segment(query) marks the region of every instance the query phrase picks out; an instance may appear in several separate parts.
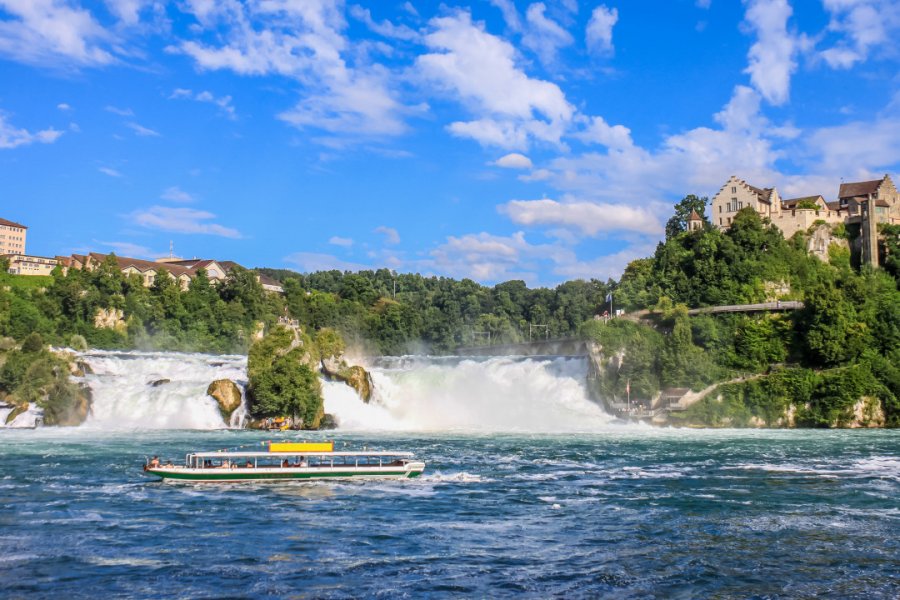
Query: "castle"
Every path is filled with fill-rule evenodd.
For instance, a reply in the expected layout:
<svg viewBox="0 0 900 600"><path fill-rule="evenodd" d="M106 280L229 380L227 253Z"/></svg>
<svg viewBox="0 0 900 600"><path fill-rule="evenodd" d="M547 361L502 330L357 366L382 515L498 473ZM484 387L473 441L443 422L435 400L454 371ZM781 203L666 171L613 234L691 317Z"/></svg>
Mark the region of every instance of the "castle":
<svg viewBox="0 0 900 600"><path fill-rule="evenodd" d="M788 238L800 231L808 231L814 224L835 224L859 225L863 262L878 265L877 235L878 223L900 224L900 194L888 174L881 179L861 182L841 183L836 201L826 202L822 195L782 199L775 187L758 188L735 176L731 176L712 199L711 206L710 222L721 229L727 229L731 224L737 212L745 207L751 207L761 216L767 218ZM827 249L827 244L820 240L817 246L809 249L819 254Z"/></svg>

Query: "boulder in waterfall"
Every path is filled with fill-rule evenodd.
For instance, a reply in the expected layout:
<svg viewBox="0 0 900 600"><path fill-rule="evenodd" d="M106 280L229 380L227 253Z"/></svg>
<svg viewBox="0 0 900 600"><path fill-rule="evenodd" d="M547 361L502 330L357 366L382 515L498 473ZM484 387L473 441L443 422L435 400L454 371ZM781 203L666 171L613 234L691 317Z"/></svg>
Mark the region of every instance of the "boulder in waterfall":
<svg viewBox="0 0 900 600"><path fill-rule="evenodd" d="M29 405L28 401L18 405L8 414L6 418L5 423L7 425L11 424L17 417L25 412L29 410Z"/></svg>
<svg viewBox="0 0 900 600"><path fill-rule="evenodd" d="M331 430L335 429L339 426L339 422L336 416L329 413L325 413L323 418L320 424L319 429L324 430Z"/></svg>
<svg viewBox="0 0 900 600"><path fill-rule="evenodd" d="M47 421L48 416L45 411L45 423L49 425L66 426L77 426L82 424L87 418L90 413L92 402L92 396L90 388L86 385L80 385L77 390L67 408L68 409L54 415L53 421Z"/></svg>
<svg viewBox="0 0 900 600"><path fill-rule="evenodd" d="M167 378L161 378L163 379L154 380L147 383L152 387L159 387L165 384L167 384L171 382L171 380Z"/></svg>
<svg viewBox="0 0 900 600"><path fill-rule="evenodd" d="M321 369L326 378L343 382L354 389L362 400L367 403L371 400L374 384L370 374L363 367L356 365L352 366L348 366L346 362L335 357L323 358L321 362Z"/></svg>
<svg viewBox="0 0 900 600"><path fill-rule="evenodd" d="M242 396L240 388L231 379L219 379L211 383L207 390L207 394L215 399L219 407L223 419L227 424L230 420L231 415L241 404Z"/></svg>
<svg viewBox="0 0 900 600"><path fill-rule="evenodd" d="M68 363L70 373L73 377L77 377L79 378L87 376L85 375L93 374L94 372L90 365L84 361L71 361Z"/></svg>

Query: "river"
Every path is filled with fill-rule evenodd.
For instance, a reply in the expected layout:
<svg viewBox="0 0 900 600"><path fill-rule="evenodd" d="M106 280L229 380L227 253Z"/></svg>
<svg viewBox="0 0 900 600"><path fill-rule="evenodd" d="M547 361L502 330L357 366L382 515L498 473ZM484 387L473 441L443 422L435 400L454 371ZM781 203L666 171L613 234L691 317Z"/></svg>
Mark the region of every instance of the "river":
<svg viewBox="0 0 900 600"><path fill-rule="evenodd" d="M165 355L96 359L95 389L111 389L131 377L132 394L113 411L101 396L94 418L81 428L0 429L0 596L37 598L154 597L508 597L719 598L772 597L897 598L900 592L900 431L675 430L618 424L580 400L576 363L556 360L458 361L397 360L373 368L383 396L376 405L352 404L342 388L326 389L327 402L346 424L341 431L286 435L290 437L336 440L338 447L410 450L427 462L426 474L416 480L242 485L163 484L144 477L139 467L148 453L179 460L187 451L259 444L274 434L220 427L198 387L210 373L238 369L241 358L175 357L178 364L197 360L207 367L161 368ZM158 372L173 378L170 395L146 385ZM133 401L152 418L142 427L125 406ZM133 365L115 374L118 360Z"/></svg>

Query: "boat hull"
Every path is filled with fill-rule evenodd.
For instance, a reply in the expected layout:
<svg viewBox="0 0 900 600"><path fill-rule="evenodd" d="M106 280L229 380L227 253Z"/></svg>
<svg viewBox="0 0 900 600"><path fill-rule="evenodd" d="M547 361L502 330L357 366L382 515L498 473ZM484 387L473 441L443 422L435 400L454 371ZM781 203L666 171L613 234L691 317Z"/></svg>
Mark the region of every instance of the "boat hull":
<svg viewBox="0 0 900 600"><path fill-rule="evenodd" d="M246 468L226 469L190 469L175 467L150 468L145 471L146 475L159 477L166 481L203 482L245 482L249 481L266 482L291 481L306 481L340 479L405 479L418 477L424 471L424 464L410 465L406 468L386 468L360 469L356 468L338 469L305 469L301 468L295 469L284 468L280 469L250 469Z"/></svg>

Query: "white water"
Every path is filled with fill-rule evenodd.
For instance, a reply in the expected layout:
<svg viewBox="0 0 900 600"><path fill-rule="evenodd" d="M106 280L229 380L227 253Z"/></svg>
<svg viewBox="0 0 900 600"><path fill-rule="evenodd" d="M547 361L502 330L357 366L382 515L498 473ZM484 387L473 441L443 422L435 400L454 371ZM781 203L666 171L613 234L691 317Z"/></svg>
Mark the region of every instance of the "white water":
<svg viewBox="0 0 900 600"><path fill-rule="evenodd" d="M352 388L340 382L323 382L325 411L336 416L341 430L523 432L574 432L595 431L606 428L613 419L588 398L585 387L586 363L581 359L500 357L481 359L403 357L382 359L369 366L375 385L375 396L369 404L363 403ZM243 388L246 383L246 357L176 353L88 351L80 355L95 371L84 379L93 392L92 409L84 427L107 429L213 429L242 426L247 413L244 406L234 412L231 423L224 424L215 401L205 393L209 384L216 379L231 379ZM28 413L15 420L18 426L33 426L34 415ZM156 387L150 383L163 379L171 380Z"/></svg>
<svg viewBox="0 0 900 600"><path fill-rule="evenodd" d="M337 417L341 429L362 430L455 430L493 432L560 432L593 431L607 427L613 419L588 398L585 386L586 364L582 359L500 357L484 359L432 359L424 357L404 357L397 359L384 359L369 368L375 384L375 397L369 405L362 404L353 390L340 383L326 383L325 388L325 410Z"/></svg>
<svg viewBox="0 0 900 600"><path fill-rule="evenodd" d="M92 368L95 374L84 377L93 393L92 411L84 426L108 429L213 429L226 427L219 412L216 401L205 393L211 381L224 378L231 379L243 388L246 378L246 356L214 356L198 354L173 353L89 351L81 356ZM242 407L232 416L237 427L244 412ZM156 387L149 384L162 379L171 380Z"/></svg>

